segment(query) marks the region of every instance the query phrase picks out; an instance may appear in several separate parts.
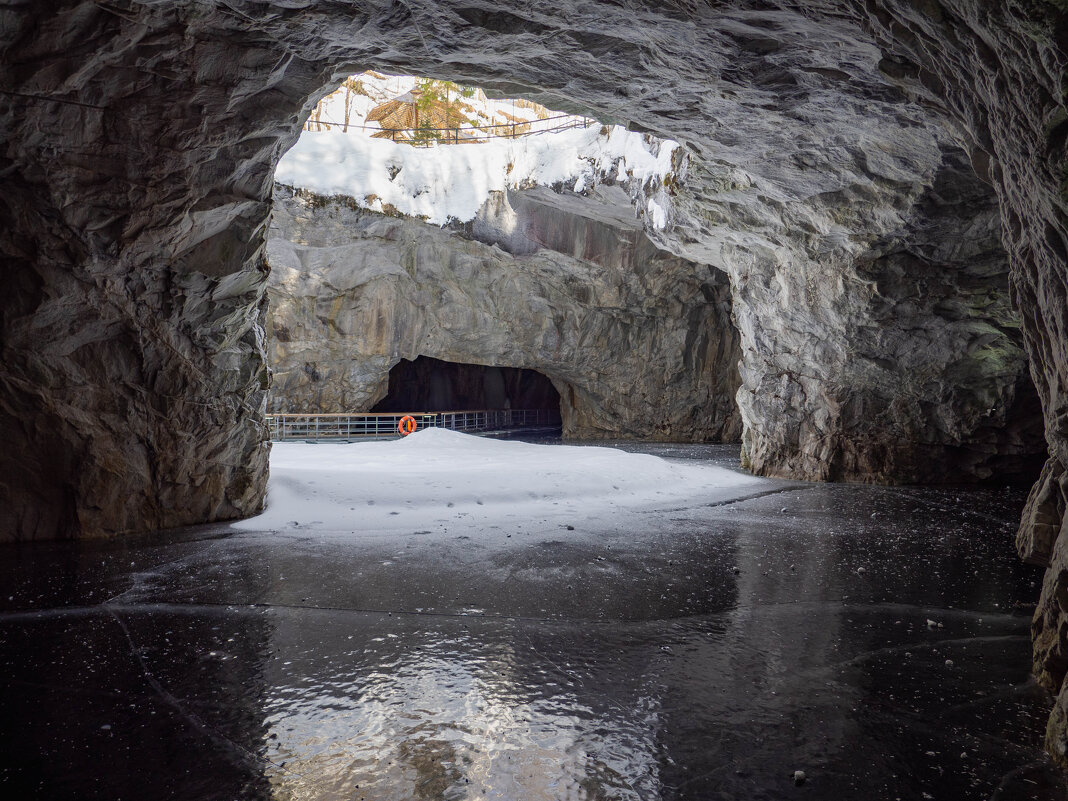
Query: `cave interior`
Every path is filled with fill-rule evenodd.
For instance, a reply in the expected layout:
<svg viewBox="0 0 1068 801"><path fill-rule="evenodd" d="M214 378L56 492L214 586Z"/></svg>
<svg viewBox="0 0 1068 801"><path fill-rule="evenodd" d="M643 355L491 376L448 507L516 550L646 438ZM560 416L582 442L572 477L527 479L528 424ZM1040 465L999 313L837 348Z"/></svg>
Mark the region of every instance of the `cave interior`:
<svg viewBox="0 0 1068 801"><path fill-rule="evenodd" d="M581 4L581 13L560 14L557 4L443 2L387 4L50 0L0 11L3 154L0 247L9 278L0 302L0 419L7 447L0 454L0 538L11 541L115 537L246 518L264 509L270 448L264 421L271 380L265 338L267 265L264 256L275 167L319 99L360 66L451 78L557 105L682 142L693 161L669 183L630 187L642 227L668 251L728 275L741 356L742 466L771 479L896 484L997 478L1001 455L1030 468L1041 411L1046 463L1022 509L1016 542L1021 558L1045 570L1031 624L1033 671L1049 711L1044 746L1055 763L1068 767L1068 411L1068 93L1068 12L1061 0L906 0L651 2ZM481 401L501 394L471 367L448 367L429 386L481 386ZM535 39L543 54L517 60L514 49ZM13 589L9 602L33 605Z"/></svg>

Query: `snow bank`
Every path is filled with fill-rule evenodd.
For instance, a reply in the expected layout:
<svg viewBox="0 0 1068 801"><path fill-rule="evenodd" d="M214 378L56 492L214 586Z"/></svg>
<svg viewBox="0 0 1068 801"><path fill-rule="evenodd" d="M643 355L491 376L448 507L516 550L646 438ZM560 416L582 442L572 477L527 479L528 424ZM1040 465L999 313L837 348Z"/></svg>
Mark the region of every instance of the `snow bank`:
<svg viewBox="0 0 1068 801"><path fill-rule="evenodd" d="M366 533L381 531L509 527L518 524L584 524L611 525L623 522L618 513L698 505L753 490L767 481L709 465L669 462L656 456L627 453L613 448L542 445L487 439L441 429L426 429L401 440L352 444L275 443L272 455L267 512L233 525L240 530Z"/></svg>
<svg viewBox="0 0 1068 801"><path fill-rule="evenodd" d="M676 142L656 139L615 126L603 135L601 126L535 134L515 139L494 139L476 144L445 145L423 148L338 130L303 133L296 145L280 160L275 177L277 182L329 196L338 195L353 197L361 206L381 213L391 207L401 214L425 218L431 224L443 225L452 219L462 222L472 220L491 192L537 184L550 185L567 182L578 192L594 184L600 176L615 175L619 181L632 180L642 184L658 179L661 183L671 171ZM662 229L668 221L663 205L648 208L653 225Z"/></svg>

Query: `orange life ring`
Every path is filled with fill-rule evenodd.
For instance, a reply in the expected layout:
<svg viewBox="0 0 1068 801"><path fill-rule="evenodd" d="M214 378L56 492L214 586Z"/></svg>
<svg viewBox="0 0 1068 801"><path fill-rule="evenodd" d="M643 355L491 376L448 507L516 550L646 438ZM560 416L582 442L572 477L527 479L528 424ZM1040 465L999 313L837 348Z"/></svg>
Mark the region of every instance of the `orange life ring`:
<svg viewBox="0 0 1068 801"><path fill-rule="evenodd" d="M414 417L410 415L405 415L399 420L398 429L399 433L403 436L413 433L417 428L417 423Z"/></svg>

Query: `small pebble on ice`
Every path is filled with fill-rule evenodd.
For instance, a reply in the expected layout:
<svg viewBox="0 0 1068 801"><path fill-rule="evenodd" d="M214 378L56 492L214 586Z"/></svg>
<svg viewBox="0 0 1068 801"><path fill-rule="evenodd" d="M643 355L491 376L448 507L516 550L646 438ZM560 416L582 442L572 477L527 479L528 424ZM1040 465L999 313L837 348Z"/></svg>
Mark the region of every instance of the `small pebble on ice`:
<svg viewBox="0 0 1068 801"><path fill-rule="evenodd" d="M793 781L796 786L799 786L805 783L807 777L804 771L800 770L795 770L793 774Z"/></svg>
<svg viewBox="0 0 1068 801"><path fill-rule="evenodd" d="M779 511L782 513L786 513L787 511L787 509L788 508L784 507Z"/></svg>
<svg viewBox="0 0 1068 801"><path fill-rule="evenodd" d="M944 664L948 667L953 667L954 663L952 659L946 659Z"/></svg>
<svg viewBox="0 0 1068 801"><path fill-rule="evenodd" d="M931 619L927 619L926 622L927 627L932 629L937 628L939 624L935 621Z"/></svg>
<svg viewBox="0 0 1068 801"><path fill-rule="evenodd" d="M857 568L857 573L862 575L866 572L866 568L862 566Z"/></svg>
<svg viewBox="0 0 1068 801"><path fill-rule="evenodd" d="M731 569L734 574L738 574L741 572L739 567L733 565Z"/></svg>

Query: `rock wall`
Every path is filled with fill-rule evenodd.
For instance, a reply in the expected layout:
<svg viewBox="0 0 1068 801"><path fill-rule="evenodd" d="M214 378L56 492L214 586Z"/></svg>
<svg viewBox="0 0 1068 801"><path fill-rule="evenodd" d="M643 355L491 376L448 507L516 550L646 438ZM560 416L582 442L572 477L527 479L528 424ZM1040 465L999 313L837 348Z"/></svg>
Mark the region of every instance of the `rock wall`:
<svg viewBox="0 0 1068 801"><path fill-rule="evenodd" d="M601 186L587 197L558 194L544 188L496 197L472 227L485 239L503 240L502 218L509 218L509 245L518 255L447 229L355 209L353 204L277 188L268 257L271 267L268 333L274 382L270 404L272 411L366 411L386 395L389 370L401 360L427 356L446 361L534 369L550 378L560 394L564 436L586 438L623 437L692 441L738 441L742 423L733 399L738 388L738 338L731 322L729 288L724 274L656 249L644 233L627 196L618 187Z"/></svg>
<svg viewBox="0 0 1068 801"><path fill-rule="evenodd" d="M1057 762L1068 768L1068 616L1068 488L1063 478L1068 459L1068 198L1068 100L1065 81L1068 62L1068 9L1060 2L1010 2L994 4L957 0L918 8L908 3L871 4L867 23L888 54L880 66L915 98L946 114L965 143L977 175L992 183L998 197L1004 243L1010 259L1012 299L1020 314L1030 369L1041 403L1049 457L1025 507L1016 543L1024 559L1048 567L1033 622L1035 674L1040 684L1058 696L1046 731L1046 747Z"/></svg>
<svg viewBox="0 0 1068 801"><path fill-rule="evenodd" d="M1068 12L1060 0L733 0L704 4L681 0L563 3L558 0L261 3L256 0L41 0L0 9L1 251L6 269L0 301L0 534L5 539L113 533L253 513L260 505L266 473L262 250L274 165L317 99L349 72L368 67L453 79L644 128L683 142L693 156L658 245L694 262L719 267L731 276L743 358L741 402L749 463L762 472L814 477L909 479L932 453L950 469L986 473L991 445L964 459L957 437L1000 437L977 414L989 399L996 419L1015 402L1006 365L1016 361L997 305L969 295L952 320L922 283L927 266L959 287L972 282L960 259L925 246L924 232L945 223L960 248L963 206L928 202L962 153L997 196L1012 289L1042 410L1050 458L1020 526L1021 553L1049 567L1036 620L1036 669L1043 685L1061 693L1048 733L1051 752L1067 765L1068 547L1063 477L1068 461L1068 112L1064 93ZM920 308L912 334L904 324L888 337L885 364L867 354L882 347L883 299ZM953 353L996 384L987 398L956 394ZM927 388L963 411L926 426L910 392ZM929 369L934 377L893 392L894 380ZM907 372L894 367L895 357L934 352ZM764 321L790 335L768 337Z"/></svg>
<svg viewBox="0 0 1068 801"><path fill-rule="evenodd" d="M3 14L5 173L3 252L12 264L12 291L4 299L4 427L19 447L42 456L26 471L8 462L4 527L16 536L117 531L246 513L258 507L266 452L261 425L264 353L257 309L263 292L262 249L272 167L316 99L358 65L454 78L649 129L682 142L691 158L673 186L668 229L649 234L661 248L731 275L743 359L741 403L748 463L758 472L812 478L915 481L938 469L981 478L1023 459L1020 427L1011 422L1022 360L1000 300L983 301L984 287L948 314L920 271L942 272L959 286L982 284L961 265L988 260L989 224L989 196L974 209L936 197L939 185L979 199L959 168L962 150L1006 205L1010 253L1024 272L1055 267L1063 221L1056 169L1063 145L1057 31L1063 20L1044 3L1013 2L992 11L970 0L944 5L734 1L707 8L654 2L622 15L612 4L592 4L573 15L547 3L341 7L327 2L287 5L137 0L124 9L82 0L50 0ZM1032 278L1014 277L1028 312L1059 314ZM1063 354L1034 319L1031 350L1054 365ZM904 297L919 311L887 337L887 308ZM521 39L532 31L545 41L545 57L513 58ZM1039 363L1048 427L1058 386ZM925 246L925 230L943 231L942 248ZM193 489L210 472L211 501ZM883 268L898 271L892 290L877 275ZM643 187L627 187L643 214ZM1003 279L984 266L990 292ZM970 89L971 74L986 76L981 91ZM112 404L123 424L105 422ZM67 328L50 325L59 307ZM49 408L70 387L70 402ZM1027 86L1026 103L1009 92Z"/></svg>
<svg viewBox="0 0 1068 801"><path fill-rule="evenodd" d="M867 165L877 173L843 190L856 204L847 210L814 197L791 231L774 230L791 217L727 227L728 238L746 230L764 241L743 250L724 242L743 342L743 388L738 397L746 422L742 462L759 474L798 478L896 483L984 480L989 478L1034 480L1044 453L1040 407L1028 373L1019 320L1010 303L1007 259L1000 243L1000 221L992 191L978 180L960 150L929 139L925 161L887 162L883 143L868 142ZM908 161L918 154L899 149L895 155ZM906 180L904 166L924 183ZM862 238L850 233L864 228L870 233Z"/></svg>

